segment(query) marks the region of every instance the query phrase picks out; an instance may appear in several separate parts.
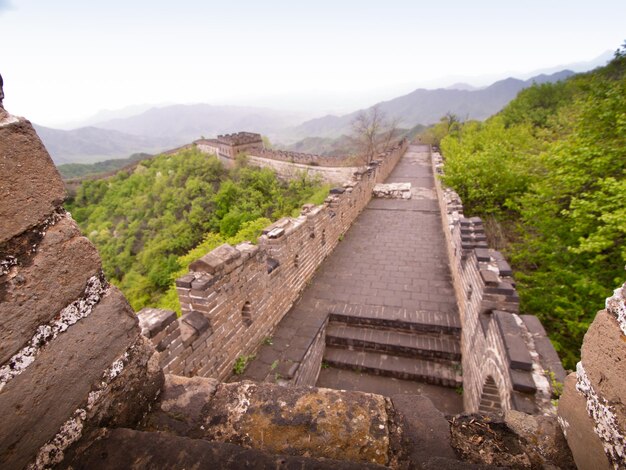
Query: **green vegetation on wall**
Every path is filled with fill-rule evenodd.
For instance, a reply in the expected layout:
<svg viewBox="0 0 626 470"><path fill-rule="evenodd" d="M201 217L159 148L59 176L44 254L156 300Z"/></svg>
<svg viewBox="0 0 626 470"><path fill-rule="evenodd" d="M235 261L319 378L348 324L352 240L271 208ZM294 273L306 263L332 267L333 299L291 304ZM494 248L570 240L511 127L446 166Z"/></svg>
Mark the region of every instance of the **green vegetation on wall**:
<svg viewBox="0 0 626 470"><path fill-rule="evenodd" d="M487 221L487 226L500 227L504 240L504 251L513 263L523 313L535 314L541 319L566 367L574 369L583 336L598 310L603 308L604 298L625 280L626 240L626 50L622 48L608 66L558 83L534 86L521 92L503 111L483 123L469 122L455 128L442 140L441 146L446 162L445 182L456 190L463 200L466 214L483 216Z"/></svg>
<svg viewBox="0 0 626 470"><path fill-rule="evenodd" d="M288 183L281 182L272 171L241 166L227 171L216 158L194 150L187 150L175 155L164 155L139 163L132 173L121 172L111 178L84 182L67 206L85 234L99 249L107 277L122 290L135 310L148 306L160 306L179 310L173 283L176 277L186 272L188 264L224 242L237 243L245 240L256 241L263 227L279 217L299 214L299 208L306 203L322 203L330 189L303 176Z"/></svg>

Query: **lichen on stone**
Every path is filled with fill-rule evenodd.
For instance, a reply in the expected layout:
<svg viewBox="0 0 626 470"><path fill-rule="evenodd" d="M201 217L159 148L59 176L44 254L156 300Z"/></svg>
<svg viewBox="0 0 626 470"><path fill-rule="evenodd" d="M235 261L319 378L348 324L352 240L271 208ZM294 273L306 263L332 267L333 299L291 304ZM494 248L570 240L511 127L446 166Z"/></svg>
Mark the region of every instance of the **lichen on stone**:
<svg viewBox="0 0 626 470"><path fill-rule="evenodd" d="M39 326L28 344L12 357L0 370L0 391L14 378L22 373L26 368L32 364L42 348L71 326L89 315L94 307L100 300L108 288L108 284L102 275L93 276L88 280L82 297L66 306L50 323Z"/></svg>
<svg viewBox="0 0 626 470"><path fill-rule="evenodd" d="M42 447L39 451L35 461L28 466L28 470L38 470L52 467L63 460L65 450L71 445L79 440L82 436L84 423L87 419L89 411L93 410L110 385L122 372L129 361L133 350L137 346L133 344L103 372L101 381L96 388L89 393L86 406L75 411L72 417L63 424L56 435Z"/></svg>
<svg viewBox="0 0 626 470"><path fill-rule="evenodd" d="M0 262L0 276L6 275L10 270L11 268L12 267L18 264L18 259L14 256L8 256L8 257L1 261Z"/></svg>
<svg viewBox="0 0 626 470"><path fill-rule="evenodd" d="M82 435L83 425L87 415L86 410L78 408L74 413L73 417L65 422L53 439L41 448L34 462L28 466L28 470L37 470L50 468L61 462L64 457L64 452L70 445L79 440Z"/></svg>
<svg viewBox="0 0 626 470"><path fill-rule="evenodd" d="M537 390L535 394L535 403L543 414L547 416L552 416L556 415L556 409L551 399L552 392L550 382L546 375L546 369L542 366L538 352L537 352L533 335L529 331L520 316L516 314L512 314L516 323L520 328L524 342L525 342L532 360L532 368L531 375L534 383Z"/></svg>
<svg viewBox="0 0 626 470"><path fill-rule="evenodd" d="M615 469L626 467L626 439L621 433L617 423L617 419L615 414L611 407L604 398L599 397L593 388L590 380L585 371L581 362L578 362L576 372L577 378L576 389L585 396L587 411L595 423L594 430L599 437L603 445L606 454Z"/></svg>
<svg viewBox="0 0 626 470"><path fill-rule="evenodd" d="M624 335L626 335L626 283L620 288L614 290L614 295L606 299L606 307L607 311L613 315L617 320L621 330Z"/></svg>
<svg viewBox="0 0 626 470"><path fill-rule="evenodd" d="M54 226L66 213L62 208L56 210L41 223L17 237L3 245L0 251L0 257L4 257L0 262L0 277L8 274L13 266L21 265L20 257L23 257L25 253L32 254L36 252L39 245L49 227Z"/></svg>

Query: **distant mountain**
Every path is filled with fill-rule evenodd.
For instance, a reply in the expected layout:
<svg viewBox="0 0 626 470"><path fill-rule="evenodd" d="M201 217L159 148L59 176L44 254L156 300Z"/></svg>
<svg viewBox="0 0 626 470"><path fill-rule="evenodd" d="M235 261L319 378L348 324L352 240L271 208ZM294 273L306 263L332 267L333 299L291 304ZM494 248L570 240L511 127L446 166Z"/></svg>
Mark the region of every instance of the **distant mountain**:
<svg viewBox="0 0 626 470"><path fill-rule="evenodd" d="M135 153L144 152L153 153L162 151L176 146L183 143L167 137L145 137L128 134L113 130L101 129L93 127L85 127L68 131L33 125L45 145L53 160L56 164L71 163L88 163L113 158L123 158Z"/></svg>
<svg viewBox="0 0 626 470"><path fill-rule="evenodd" d="M448 112L454 113L462 119L474 119L483 120L499 111L523 89L537 83L556 82L575 74L571 71L564 70L550 75L541 75L525 80L510 78L496 82L486 88L474 90L444 89L418 89L408 94L376 105L388 116L401 119L400 126L411 127L417 124L433 124ZM337 137L343 134L350 134L351 123L359 112L355 112L341 116L330 115L308 121L283 133L280 137L283 142L289 143L308 137Z"/></svg>
<svg viewBox="0 0 626 470"><path fill-rule="evenodd" d="M133 116L108 120L95 123L91 126L70 130L60 130L36 125L36 130L56 163L90 163L115 158L125 158L134 153L155 153L185 144L201 137L245 130L267 134L279 129L299 124L303 120L298 114L291 112L284 112L261 108L226 106L214 106L206 104L175 105L149 109ZM118 112L128 112L131 107Z"/></svg>
<svg viewBox="0 0 626 470"><path fill-rule="evenodd" d="M156 106L154 105L142 104L140 105L132 105L119 109L115 109L111 110L107 109L100 110L93 115L87 118L71 121L54 127L67 130L83 127L93 126L95 123L116 119L130 117L142 113Z"/></svg>
<svg viewBox="0 0 626 470"><path fill-rule="evenodd" d="M473 91L479 89L479 87L474 86L467 83L459 82L446 87L445 89L450 90L458 90Z"/></svg>
<svg viewBox="0 0 626 470"><path fill-rule="evenodd" d="M304 121L298 113L278 111L264 108L229 106L216 106L205 104L194 104L192 105L176 105L154 108L137 115L121 119L116 119L95 123L96 127L113 130L144 137L171 137L181 143L199 139L202 135L211 136L223 133L235 132L243 130L267 134L282 128L296 125Z"/></svg>

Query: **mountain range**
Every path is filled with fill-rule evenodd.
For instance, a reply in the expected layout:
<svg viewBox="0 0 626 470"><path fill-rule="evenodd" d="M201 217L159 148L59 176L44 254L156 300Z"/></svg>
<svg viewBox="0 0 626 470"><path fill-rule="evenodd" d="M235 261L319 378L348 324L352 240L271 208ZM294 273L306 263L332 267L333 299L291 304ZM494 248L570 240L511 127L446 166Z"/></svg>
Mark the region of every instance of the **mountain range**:
<svg viewBox="0 0 626 470"><path fill-rule="evenodd" d="M303 139L313 137L332 139L351 133L351 124L359 111L339 116L331 115L305 121L305 115L294 112L242 106L217 106L206 104L172 105L152 108L131 116L95 122L91 126L68 130L60 130L36 125L37 131L56 163L87 163L114 158L123 158L138 152L157 152L188 143L203 136L209 137L219 134L244 130L256 132L269 136L271 140L282 145L292 145ZM412 128L418 124L428 125L436 122L447 113L454 113L462 119L485 119L500 110L523 89L535 83L555 82L573 75L572 71L564 70L550 75L539 75L527 80L511 78L498 81L485 88L475 89L463 84L443 89L418 89L408 94L375 105L390 118L399 118L399 127Z"/></svg>
<svg viewBox="0 0 626 470"><path fill-rule="evenodd" d="M462 89L462 83L453 89L418 89L406 95L374 105L389 118L398 118L400 127L410 128L417 124L427 125L435 123L447 113L453 113L463 120L472 119L482 120L498 112L522 90L535 83L539 84L564 80L575 73L567 69L550 75L543 74L526 80L511 78L498 81L485 88L479 89ZM296 141L309 137L337 137L344 134L350 134L351 124L361 110L341 116L330 115L310 120L285 132L282 138L288 141Z"/></svg>

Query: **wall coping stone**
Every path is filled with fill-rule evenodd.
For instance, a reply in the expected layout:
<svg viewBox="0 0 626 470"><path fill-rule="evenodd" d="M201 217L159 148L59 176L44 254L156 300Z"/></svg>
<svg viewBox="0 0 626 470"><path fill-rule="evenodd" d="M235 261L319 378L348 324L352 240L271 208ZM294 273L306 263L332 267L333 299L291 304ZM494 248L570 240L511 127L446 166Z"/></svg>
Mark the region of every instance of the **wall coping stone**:
<svg viewBox="0 0 626 470"><path fill-rule="evenodd" d="M170 310L146 307L141 310L137 313L140 328L143 335L149 338L152 338L162 331L170 324L176 320L176 312Z"/></svg>
<svg viewBox="0 0 626 470"><path fill-rule="evenodd" d="M187 313L181 317L181 322L186 324L190 326L196 330L199 335L210 328L210 321L199 312L195 311L190 311L192 312Z"/></svg>

